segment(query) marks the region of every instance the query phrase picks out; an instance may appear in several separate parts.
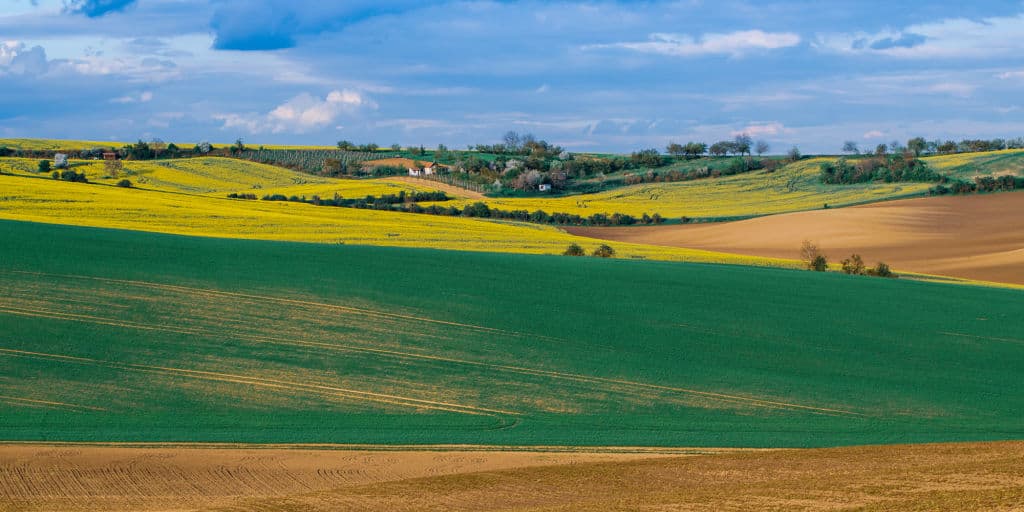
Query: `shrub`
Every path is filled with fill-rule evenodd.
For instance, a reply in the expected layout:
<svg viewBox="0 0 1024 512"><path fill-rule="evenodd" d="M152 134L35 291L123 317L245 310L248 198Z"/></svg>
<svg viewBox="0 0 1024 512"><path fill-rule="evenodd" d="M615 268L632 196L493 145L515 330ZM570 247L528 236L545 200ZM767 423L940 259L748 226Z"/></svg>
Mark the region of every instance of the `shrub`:
<svg viewBox="0 0 1024 512"><path fill-rule="evenodd" d="M614 257L615 253L614 249L608 245L603 244L596 248L592 254L594 257L609 258Z"/></svg>
<svg viewBox="0 0 1024 512"><path fill-rule="evenodd" d="M891 270L887 264L883 262L878 262L876 266L872 269L868 269L868 274L873 276L890 278L893 277L897 277Z"/></svg>
<svg viewBox="0 0 1024 512"><path fill-rule="evenodd" d="M130 180L126 179L122 179L116 183L116 186L124 188L131 188L132 184Z"/></svg>
<svg viewBox="0 0 1024 512"><path fill-rule="evenodd" d="M809 269L814 271L823 272L828 271L828 263L827 258L823 255L819 254L814 257L809 264Z"/></svg>
<svg viewBox="0 0 1024 512"><path fill-rule="evenodd" d="M57 171L53 171L51 175L53 179L58 180L60 179L60 173Z"/></svg>
<svg viewBox="0 0 1024 512"><path fill-rule="evenodd" d="M801 259L809 270L813 270L824 271L827 267L827 260L821 252L818 246L809 240L804 240L801 246L800 253ZM815 264L819 258L824 262L822 269L815 268Z"/></svg>
<svg viewBox="0 0 1024 512"><path fill-rule="evenodd" d="M38 164L38 172L43 173L49 172L51 168L51 166L49 160L40 160Z"/></svg>
<svg viewBox="0 0 1024 512"><path fill-rule="evenodd" d="M842 262L842 269L844 273L854 275L864 275L866 272L865 266L863 260L859 254L852 254L850 258L844 259Z"/></svg>
<svg viewBox="0 0 1024 512"><path fill-rule="evenodd" d="M575 243L571 243L568 247L563 253L563 255L568 256L584 256L585 252L583 248L579 245Z"/></svg>

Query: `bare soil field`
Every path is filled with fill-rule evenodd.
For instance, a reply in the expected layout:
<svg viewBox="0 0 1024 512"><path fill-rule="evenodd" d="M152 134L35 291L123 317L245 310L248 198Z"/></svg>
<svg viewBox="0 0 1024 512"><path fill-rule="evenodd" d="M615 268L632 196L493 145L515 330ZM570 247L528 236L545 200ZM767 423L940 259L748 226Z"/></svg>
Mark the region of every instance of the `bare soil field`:
<svg viewBox="0 0 1024 512"><path fill-rule="evenodd" d="M833 210L819 210L763 217L729 223L616 228L568 228L572 234L608 240L701 249L742 254L797 259L802 240L812 240L822 248L832 262L837 262L853 253L859 253L869 265L882 260L897 270L1024 285L1024 193L1013 193L908 199Z"/></svg>
<svg viewBox="0 0 1024 512"><path fill-rule="evenodd" d="M1021 510L1024 505L1024 442L947 444L877 446L799 450L704 450L705 454L694 454L471 451L358 451L268 448L128 447L69 445L0 445L0 510L325 510L839 510Z"/></svg>
<svg viewBox="0 0 1024 512"><path fill-rule="evenodd" d="M278 448L199 447L195 446L132 447L68 444L46 445L16 445L0 445L0 510L131 510L135 511L196 510L237 504L241 500L260 501L405 480L465 473L490 472L539 466L618 462L666 456L641 450L637 453L606 452L530 451L437 450L354 450Z"/></svg>
<svg viewBox="0 0 1024 512"><path fill-rule="evenodd" d="M453 197L465 199L485 199L484 195L478 192L437 181L427 180L406 176L384 178L385 181L408 183L423 186L427 186L434 189L445 192Z"/></svg>

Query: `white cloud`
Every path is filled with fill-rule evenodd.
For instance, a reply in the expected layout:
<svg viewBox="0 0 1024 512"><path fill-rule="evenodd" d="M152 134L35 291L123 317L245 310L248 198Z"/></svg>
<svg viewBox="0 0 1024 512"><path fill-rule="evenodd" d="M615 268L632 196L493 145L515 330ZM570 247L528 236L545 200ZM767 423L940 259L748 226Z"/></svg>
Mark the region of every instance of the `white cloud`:
<svg viewBox="0 0 1024 512"><path fill-rule="evenodd" d="M40 45L29 48L22 42L14 41L7 41L0 44L0 75L7 73L21 75L37 75L45 73L49 66L45 51Z"/></svg>
<svg viewBox="0 0 1024 512"><path fill-rule="evenodd" d="M799 35L787 32L779 33L766 32L759 30L704 34L699 40L687 35L660 33L651 34L647 42L626 42L606 44L588 45L583 49L618 48L641 52L683 57L720 54L738 56L750 51L780 49L798 45L801 40Z"/></svg>
<svg viewBox="0 0 1024 512"><path fill-rule="evenodd" d="M949 83L941 83L933 85L928 88L930 92L947 94L959 97L970 97L976 88L975 86L969 84L948 82Z"/></svg>
<svg viewBox="0 0 1024 512"><path fill-rule="evenodd" d="M536 93L541 94L548 92L550 88L548 84L542 84L542 85L538 87L535 91Z"/></svg>
<svg viewBox="0 0 1024 512"><path fill-rule="evenodd" d="M240 128L252 133L304 133L331 125L343 114L350 114L364 108L377 109L377 104L357 91L347 90L332 90L324 99L305 93L299 95L278 106L265 115L249 114L217 114L212 117L223 122L223 128Z"/></svg>
<svg viewBox="0 0 1024 512"><path fill-rule="evenodd" d="M847 54L871 54L913 59L979 57L991 58L1009 55L1019 55L1024 48L1024 40L1020 36L1024 31L1024 14L1010 17L993 17L977 20L958 18L907 26L902 30L885 30L873 33L864 32L820 34L811 45L822 51Z"/></svg>
<svg viewBox="0 0 1024 512"><path fill-rule="evenodd" d="M776 122L772 122L770 123L753 123L740 130L731 132L731 135L735 136L745 134L754 137L761 137L779 135L788 131L783 124Z"/></svg>
<svg viewBox="0 0 1024 512"><path fill-rule="evenodd" d="M135 103L143 103L151 101L153 98L153 93L150 91L145 91L136 95L130 94L112 99L111 102L124 104Z"/></svg>
<svg viewBox="0 0 1024 512"><path fill-rule="evenodd" d="M871 130L864 133L862 137L865 139L879 139L884 137L886 135L882 132L877 130Z"/></svg>
<svg viewBox="0 0 1024 512"><path fill-rule="evenodd" d="M1013 71L1003 72L996 75L997 78L1004 80L1016 79L1020 79L1024 78L1024 70L1019 71Z"/></svg>

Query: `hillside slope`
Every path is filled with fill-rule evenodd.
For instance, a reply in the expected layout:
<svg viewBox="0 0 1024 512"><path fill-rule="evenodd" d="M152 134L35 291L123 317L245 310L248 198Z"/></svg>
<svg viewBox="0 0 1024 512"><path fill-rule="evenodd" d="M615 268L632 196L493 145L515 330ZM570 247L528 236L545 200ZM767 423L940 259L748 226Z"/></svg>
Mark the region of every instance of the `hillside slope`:
<svg viewBox="0 0 1024 512"><path fill-rule="evenodd" d="M521 210L571 213L587 216L597 213L621 213L637 216L656 213L668 218L689 217L719 217L763 215L823 208L825 204L836 207L924 194L931 185L924 183L875 183L852 185L827 185L820 182L820 163L829 159L804 159L773 172L759 171L717 178L709 178L685 182L633 185L594 194L559 197L503 198L486 199L486 203L493 207L508 210Z"/></svg>
<svg viewBox="0 0 1024 512"><path fill-rule="evenodd" d="M1020 291L747 267L196 238L0 221L0 362L0 440L23 441L329 443L775 447L909 442L1023 439L1024 335Z"/></svg>
<svg viewBox="0 0 1024 512"><path fill-rule="evenodd" d="M575 234L613 241L684 247L779 258L797 258L803 240L812 240L835 262L858 252L871 264L881 259L898 270L1024 285L1024 199L1024 191L988 195L918 198L845 208L793 213L726 223L625 228L567 228Z"/></svg>

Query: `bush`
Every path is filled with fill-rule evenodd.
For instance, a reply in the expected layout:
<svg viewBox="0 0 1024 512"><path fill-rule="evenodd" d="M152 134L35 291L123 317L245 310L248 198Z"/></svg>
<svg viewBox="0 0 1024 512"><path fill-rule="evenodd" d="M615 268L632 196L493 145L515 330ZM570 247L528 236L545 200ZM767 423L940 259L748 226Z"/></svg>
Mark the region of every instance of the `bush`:
<svg viewBox="0 0 1024 512"><path fill-rule="evenodd" d="M873 276L889 278L893 277L897 277L891 270L887 264L883 262L878 262L876 266L872 269L868 269L868 274Z"/></svg>
<svg viewBox="0 0 1024 512"><path fill-rule="evenodd" d="M592 254L592 255L596 257L606 258L610 258L615 256L615 250L607 244L603 244L596 248Z"/></svg>
<svg viewBox="0 0 1024 512"><path fill-rule="evenodd" d="M866 272L865 266L863 260L859 254L852 254L850 258L844 259L842 262L842 271L847 274L854 275L864 275Z"/></svg>
<svg viewBox="0 0 1024 512"><path fill-rule="evenodd" d="M43 173L49 172L51 168L51 166L49 160L40 160L38 164L38 172Z"/></svg>
<svg viewBox="0 0 1024 512"><path fill-rule="evenodd" d="M583 248L579 245L575 243L571 243L568 247L563 253L563 255L568 256L585 256L585 252Z"/></svg>
<svg viewBox="0 0 1024 512"><path fill-rule="evenodd" d="M126 179L121 179L123 180L118 181L116 185L116 186L124 188L131 188L132 184L130 180Z"/></svg>
<svg viewBox="0 0 1024 512"><path fill-rule="evenodd" d="M60 173L57 171L53 171L51 175L53 179L58 180L60 179Z"/></svg>
<svg viewBox="0 0 1024 512"><path fill-rule="evenodd" d="M812 259L808 265L809 269L814 271L823 272L828 271L828 263L827 258L823 255L819 254Z"/></svg>

